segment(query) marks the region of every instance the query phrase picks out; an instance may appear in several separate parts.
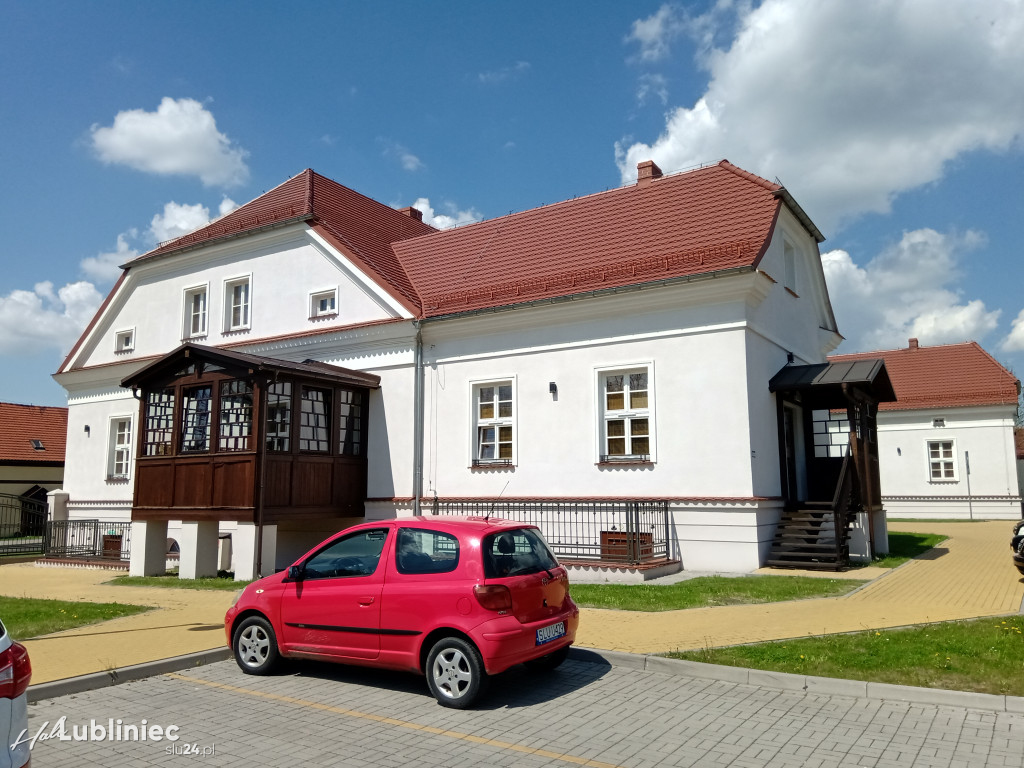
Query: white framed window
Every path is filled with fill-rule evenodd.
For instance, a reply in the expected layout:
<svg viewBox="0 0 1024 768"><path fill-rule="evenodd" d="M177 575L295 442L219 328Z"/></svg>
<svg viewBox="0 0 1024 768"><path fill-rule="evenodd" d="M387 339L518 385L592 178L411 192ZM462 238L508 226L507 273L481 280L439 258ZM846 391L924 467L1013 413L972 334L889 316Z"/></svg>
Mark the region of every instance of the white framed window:
<svg viewBox="0 0 1024 768"><path fill-rule="evenodd" d="M310 294L310 319L322 317L333 316L337 314L338 289L333 289L317 292Z"/></svg>
<svg viewBox="0 0 1024 768"><path fill-rule="evenodd" d="M928 462L929 482L958 482L958 477L955 444L954 440L946 440L929 440L926 447Z"/></svg>
<svg viewBox="0 0 1024 768"><path fill-rule="evenodd" d="M510 466L516 464L516 387L514 378L489 381L471 382L473 415L472 466Z"/></svg>
<svg viewBox="0 0 1024 768"><path fill-rule="evenodd" d="M208 330L207 320L208 314L208 285L203 285L186 289L184 295L183 324L183 338L189 338L206 337Z"/></svg>
<svg viewBox="0 0 1024 768"><path fill-rule="evenodd" d="M113 417L109 423L108 460L107 465L107 480L127 480L130 474L132 439L132 417Z"/></svg>
<svg viewBox="0 0 1024 768"><path fill-rule="evenodd" d="M135 347L135 333L134 329L126 329L115 332L115 353L121 353L134 351Z"/></svg>
<svg viewBox="0 0 1024 768"><path fill-rule="evenodd" d="M599 463L630 462L648 462L655 461L653 364L646 364L620 369L598 370L599 422Z"/></svg>
<svg viewBox="0 0 1024 768"><path fill-rule="evenodd" d="M248 330L251 326L251 276L244 277L233 279L225 282L225 297L224 301L225 313L225 321L224 326L226 331Z"/></svg>

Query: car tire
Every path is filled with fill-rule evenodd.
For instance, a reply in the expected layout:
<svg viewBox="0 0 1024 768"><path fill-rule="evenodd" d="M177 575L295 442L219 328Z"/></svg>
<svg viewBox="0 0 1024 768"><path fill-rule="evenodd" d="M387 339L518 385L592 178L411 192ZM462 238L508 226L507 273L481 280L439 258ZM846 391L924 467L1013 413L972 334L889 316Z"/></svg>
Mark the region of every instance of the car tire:
<svg viewBox="0 0 1024 768"><path fill-rule="evenodd" d="M472 705L482 692L486 684L487 675L479 652L473 644L459 637L445 637L435 643L428 654L426 668L426 678L431 693L442 706L458 709L465 709Z"/></svg>
<svg viewBox="0 0 1024 768"><path fill-rule="evenodd" d="M250 616L240 623L233 634L232 649L236 662L243 672L254 675L268 675L278 666L280 659L275 633L269 621L261 616Z"/></svg>
<svg viewBox="0 0 1024 768"><path fill-rule="evenodd" d="M525 662L525 666L532 671L537 672L549 672L554 670L560 666L568 657L571 646L567 645L553 652L539 658Z"/></svg>

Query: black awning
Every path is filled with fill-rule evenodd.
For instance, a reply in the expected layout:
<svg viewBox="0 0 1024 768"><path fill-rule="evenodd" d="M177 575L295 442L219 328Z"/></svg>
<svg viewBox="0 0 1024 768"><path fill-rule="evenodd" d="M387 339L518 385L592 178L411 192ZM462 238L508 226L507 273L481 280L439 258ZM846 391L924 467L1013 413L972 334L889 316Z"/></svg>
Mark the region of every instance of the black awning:
<svg viewBox="0 0 1024 768"><path fill-rule="evenodd" d="M845 404L844 390L854 389L868 396L876 402L895 402L896 396L882 358L807 365L786 365L769 381L769 391L775 393L800 393L814 405L821 407L839 407Z"/></svg>

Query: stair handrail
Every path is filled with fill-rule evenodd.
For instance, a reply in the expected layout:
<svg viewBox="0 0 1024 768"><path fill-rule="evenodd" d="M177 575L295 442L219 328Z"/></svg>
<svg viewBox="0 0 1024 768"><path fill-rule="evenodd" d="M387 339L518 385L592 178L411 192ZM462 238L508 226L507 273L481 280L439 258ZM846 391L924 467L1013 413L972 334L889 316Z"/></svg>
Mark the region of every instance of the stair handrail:
<svg viewBox="0 0 1024 768"><path fill-rule="evenodd" d="M835 530L835 540L837 565L848 565L849 556L848 549L844 548L844 541L848 524L848 516L851 494L852 474L849 469L851 457L851 449L849 445L845 451L839 479L833 499L832 506Z"/></svg>

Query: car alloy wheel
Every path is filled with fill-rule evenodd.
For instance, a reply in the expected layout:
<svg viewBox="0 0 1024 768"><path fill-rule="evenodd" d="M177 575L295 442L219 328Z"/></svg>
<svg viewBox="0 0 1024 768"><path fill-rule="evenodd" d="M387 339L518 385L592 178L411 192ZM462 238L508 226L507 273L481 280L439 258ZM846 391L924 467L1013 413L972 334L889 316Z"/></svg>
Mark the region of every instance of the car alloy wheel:
<svg viewBox="0 0 1024 768"><path fill-rule="evenodd" d="M280 657L277 649L276 638L272 627L266 619L260 616L251 616L243 621L235 631L233 646L234 655L237 663L244 673L258 675L269 674L277 664Z"/></svg>
<svg viewBox="0 0 1024 768"><path fill-rule="evenodd" d="M482 691L486 675L479 653L471 643L456 637L441 638L432 648L427 659L427 681L431 692L441 705L461 709L470 706Z"/></svg>

